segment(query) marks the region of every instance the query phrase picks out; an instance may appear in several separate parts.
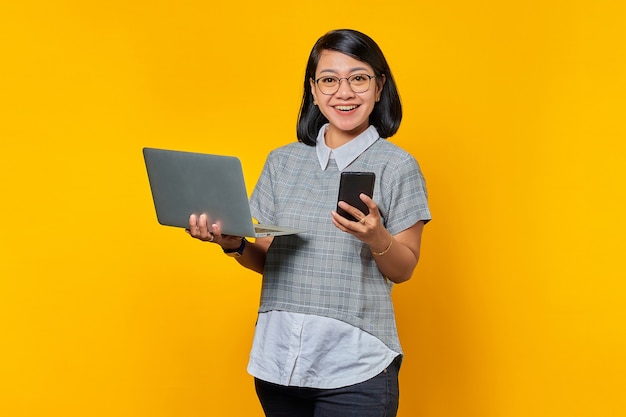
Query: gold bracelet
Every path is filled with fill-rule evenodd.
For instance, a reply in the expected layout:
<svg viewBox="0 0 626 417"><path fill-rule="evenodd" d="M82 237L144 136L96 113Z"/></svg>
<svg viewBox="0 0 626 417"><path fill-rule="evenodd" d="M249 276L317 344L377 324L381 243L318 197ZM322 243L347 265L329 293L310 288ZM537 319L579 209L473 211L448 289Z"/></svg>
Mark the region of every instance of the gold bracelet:
<svg viewBox="0 0 626 417"><path fill-rule="evenodd" d="M370 249L373 255L380 256L384 255L385 254L389 251L392 246L393 242L393 235L390 234L391 238L391 240L389 244L386 249L385 249L381 252L375 252Z"/></svg>

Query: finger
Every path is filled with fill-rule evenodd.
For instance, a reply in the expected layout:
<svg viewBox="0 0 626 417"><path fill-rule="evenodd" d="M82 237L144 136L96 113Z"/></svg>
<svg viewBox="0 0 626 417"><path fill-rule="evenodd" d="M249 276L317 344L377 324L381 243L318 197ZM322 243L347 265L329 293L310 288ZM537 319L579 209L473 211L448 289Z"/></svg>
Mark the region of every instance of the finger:
<svg viewBox="0 0 626 417"><path fill-rule="evenodd" d="M346 225L347 223L351 221L348 220L344 217L332 210L331 214L332 218L331 219L334 226L343 231L346 232L348 231Z"/></svg>
<svg viewBox="0 0 626 417"><path fill-rule="evenodd" d="M338 204L340 208L344 210L351 215L358 221L366 215L358 209L354 207L343 201L340 201ZM351 220L347 219L345 219L349 221Z"/></svg>
<svg viewBox="0 0 626 417"><path fill-rule="evenodd" d="M202 214L200 217L199 225L200 235L203 240L210 242L215 242L215 235L213 231L213 225L210 224L208 219L206 215Z"/></svg>
<svg viewBox="0 0 626 417"><path fill-rule="evenodd" d="M221 229L220 225L216 223L213 223L210 229L213 234L218 236L222 236Z"/></svg>
<svg viewBox="0 0 626 417"><path fill-rule="evenodd" d="M371 215L375 218L380 217L380 213L379 208L377 204L372 198L365 194L361 194L360 196L362 201L365 203L368 208L369 212L368 216L369 215Z"/></svg>
<svg viewBox="0 0 626 417"><path fill-rule="evenodd" d="M374 209L377 209L378 207L376 203L372 198L367 195L363 193L361 193L359 197L360 197L361 201L363 201L370 211Z"/></svg>
<svg viewBox="0 0 626 417"><path fill-rule="evenodd" d="M201 234L205 235L209 233L207 220L206 215L203 214L199 216L198 224L197 224Z"/></svg>
<svg viewBox="0 0 626 417"><path fill-rule="evenodd" d="M189 228L185 231L189 234L194 237L197 237L198 233L198 219L196 215L192 214L189 219Z"/></svg>
<svg viewBox="0 0 626 417"><path fill-rule="evenodd" d="M215 237L216 240L224 239L225 235L222 234L222 230L219 224L215 223L213 223L209 229L209 230Z"/></svg>
<svg viewBox="0 0 626 417"><path fill-rule="evenodd" d="M352 221L346 218L340 214L332 210L332 221L335 226L344 232L350 233L352 234L360 229L362 225L357 225L357 222Z"/></svg>
<svg viewBox="0 0 626 417"><path fill-rule="evenodd" d="M197 228L197 217L195 214L191 214L189 218L189 229L193 231L193 230Z"/></svg>
<svg viewBox="0 0 626 417"><path fill-rule="evenodd" d="M208 230L212 237L213 237L211 241L215 243L218 243L222 241L224 237L221 233L220 229L218 225L214 223L208 228Z"/></svg>

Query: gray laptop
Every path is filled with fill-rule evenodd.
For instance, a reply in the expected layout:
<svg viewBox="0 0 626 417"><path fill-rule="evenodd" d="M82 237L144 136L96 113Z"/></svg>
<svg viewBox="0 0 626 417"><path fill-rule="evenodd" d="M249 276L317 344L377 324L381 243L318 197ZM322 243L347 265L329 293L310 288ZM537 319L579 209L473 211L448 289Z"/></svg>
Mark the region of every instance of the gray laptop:
<svg viewBox="0 0 626 417"><path fill-rule="evenodd" d="M292 228L255 224L252 220L240 159L234 157L150 148L144 148L143 152L158 222L163 225L185 228L189 227L189 215L194 214L207 214L209 224L217 223L221 225L222 233L227 235L253 237L273 236L293 234L303 231Z"/></svg>

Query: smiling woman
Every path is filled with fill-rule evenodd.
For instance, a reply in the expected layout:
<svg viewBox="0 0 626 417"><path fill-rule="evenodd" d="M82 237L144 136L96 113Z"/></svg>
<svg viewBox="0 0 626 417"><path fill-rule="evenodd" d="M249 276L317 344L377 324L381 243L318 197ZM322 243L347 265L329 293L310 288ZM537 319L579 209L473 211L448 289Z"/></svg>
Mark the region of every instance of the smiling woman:
<svg viewBox="0 0 626 417"><path fill-rule="evenodd" d="M369 125L369 118L375 105L379 101L385 79L383 74L376 78L372 67L341 52L325 50L321 54L317 67L315 80L311 80L311 93L314 98L314 103L329 122L329 127L325 135L326 144L332 148L336 148L346 143L367 129ZM371 83L372 78L375 82Z"/></svg>
<svg viewBox="0 0 626 417"><path fill-rule="evenodd" d="M418 262L423 226L430 218L424 181L416 160L408 153L383 138L395 134L401 119L401 106L392 76L382 52L370 37L352 30L337 30L324 35L313 48L305 76L303 101L298 126L298 142L281 147L270 154L251 198L251 213L261 222L297 227L306 231L297 235L261 238L249 243L244 238L222 235L218 224L207 224L205 218L190 217L190 233L194 238L218 244L228 253L237 252L237 261L245 267L263 274L263 288L256 331L247 371L254 376L258 396L267 416L343 416L357 414L368 417L396 416L398 404L398 374L403 355L397 332L391 297L392 283L402 283L410 278ZM346 171L373 172L377 182L372 198L363 193L358 196L368 208L364 211L337 199L341 174ZM350 220L332 210L337 206L352 216Z"/></svg>
<svg viewBox="0 0 626 417"><path fill-rule="evenodd" d="M383 138L392 137L398 130L402 117L402 109L394 78L384 55L377 44L370 38L357 36L353 30L343 32L332 32L319 39L312 49L305 72L304 92L297 132L300 141L310 145L315 145L320 127L330 121L330 117L338 111L351 111L364 104L365 108L358 111L361 116L361 123L356 122L354 118L345 125L349 131L351 121L354 134L359 132L359 128L367 127L362 115L367 115L368 124L372 124ZM338 135L338 144L344 143L349 138ZM340 131L333 132L335 127L331 124L331 140Z"/></svg>

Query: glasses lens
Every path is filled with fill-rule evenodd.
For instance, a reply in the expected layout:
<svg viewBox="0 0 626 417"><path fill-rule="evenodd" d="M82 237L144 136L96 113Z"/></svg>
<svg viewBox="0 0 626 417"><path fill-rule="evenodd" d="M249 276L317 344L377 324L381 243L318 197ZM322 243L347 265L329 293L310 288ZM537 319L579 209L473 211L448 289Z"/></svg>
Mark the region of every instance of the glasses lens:
<svg viewBox="0 0 626 417"><path fill-rule="evenodd" d="M355 93L361 93L367 91L369 87L371 79L368 75L362 74L355 74L348 78L350 86Z"/></svg>
<svg viewBox="0 0 626 417"><path fill-rule="evenodd" d="M334 94L338 90L339 84L339 79L336 77L329 76L323 77L318 79L317 83L322 93L327 94Z"/></svg>

